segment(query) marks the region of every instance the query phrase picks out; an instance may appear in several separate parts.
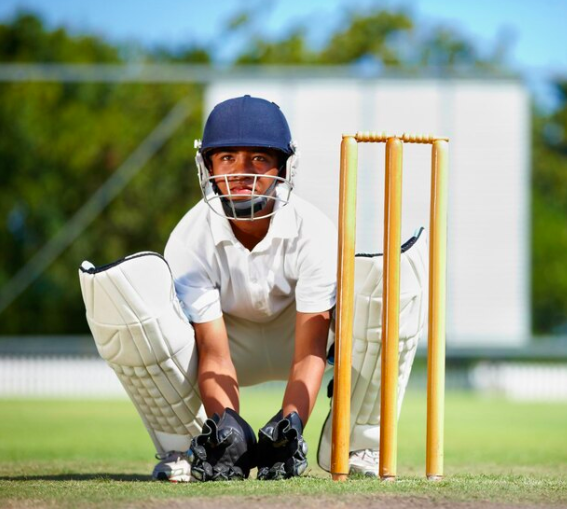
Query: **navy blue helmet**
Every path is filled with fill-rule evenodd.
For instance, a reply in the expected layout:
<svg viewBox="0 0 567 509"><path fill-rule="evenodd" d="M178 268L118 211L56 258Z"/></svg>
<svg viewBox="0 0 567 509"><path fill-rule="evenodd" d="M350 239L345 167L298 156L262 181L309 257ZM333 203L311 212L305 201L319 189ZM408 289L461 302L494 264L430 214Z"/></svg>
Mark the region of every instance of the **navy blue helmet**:
<svg viewBox="0 0 567 509"><path fill-rule="evenodd" d="M225 147L259 147L276 149L290 156L293 152L290 128L285 117L277 104L266 100L245 95L245 96L231 99L221 102L212 110L205 125L201 147L201 151L204 153L211 149Z"/></svg>

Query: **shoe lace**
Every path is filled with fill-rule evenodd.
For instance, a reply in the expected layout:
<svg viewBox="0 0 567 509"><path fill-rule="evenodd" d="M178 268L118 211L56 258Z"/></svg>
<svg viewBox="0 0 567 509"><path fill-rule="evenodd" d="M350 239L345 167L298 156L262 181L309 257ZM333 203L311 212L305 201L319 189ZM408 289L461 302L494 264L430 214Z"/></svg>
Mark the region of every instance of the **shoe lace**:
<svg viewBox="0 0 567 509"><path fill-rule="evenodd" d="M379 450L367 449L365 451L364 449L364 454L372 459L378 461L379 459Z"/></svg>

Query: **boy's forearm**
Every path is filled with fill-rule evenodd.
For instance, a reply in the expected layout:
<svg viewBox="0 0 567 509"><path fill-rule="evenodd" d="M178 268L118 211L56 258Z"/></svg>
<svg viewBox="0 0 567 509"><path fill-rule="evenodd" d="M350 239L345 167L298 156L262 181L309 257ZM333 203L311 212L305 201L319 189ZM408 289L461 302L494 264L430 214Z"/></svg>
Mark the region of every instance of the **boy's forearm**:
<svg viewBox="0 0 567 509"><path fill-rule="evenodd" d="M320 388L325 367L325 359L318 356L313 355L305 358L301 361L293 366L286 389L283 402L283 415L285 416L294 411L298 413L304 425L305 426L314 407L318 393Z"/></svg>
<svg viewBox="0 0 567 509"><path fill-rule="evenodd" d="M202 401L206 412L209 417L216 413L221 415L227 407L239 412L239 389L236 372L230 354L226 329L223 317L204 323L193 323L199 356L198 381Z"/></svg>
<svg viewBox="0 0 567 509"><path fill-rule="evenodd" d="M222 414L227 407L239 412L239 388L235 369L232 363L212 358L205 358L200 360L199 369L199 387L204 407L208 416L212 416L215 413Z"/></svg>
<svg viewBox="0 0 567 509"><path fill-rule="evenodd" d="M294 411L298 413L305 426L313 409L321 385L326 363L326 347L330 321L330 311L316 313L305 313L297 312L296 318L295 347L293 362L285 394L282 408L284 416Z"/></svg>

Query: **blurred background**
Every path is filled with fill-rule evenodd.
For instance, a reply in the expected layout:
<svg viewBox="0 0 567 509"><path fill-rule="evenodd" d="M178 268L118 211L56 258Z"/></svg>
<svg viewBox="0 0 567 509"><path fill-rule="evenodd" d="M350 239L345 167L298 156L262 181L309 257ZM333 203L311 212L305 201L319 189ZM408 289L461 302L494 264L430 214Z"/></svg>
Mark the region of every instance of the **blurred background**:
<svg viewBox="0 0 567 509"><path fill-rule="evenodd" d="M86 258L98 266L142 250L162 252L169 234L182 215L200 199L194 162L193 140L199 138L208 112L218 101L247 93L276 101L286 114L303 156L296 190L336 221L340 134L360 130L433 133L451 137L448 285L448 388L480 391L524 399L567 399L567 57L567 4L561 0L504 0L500 2L384 1L238 1L218 0L213 3L176 0L83 3L66 0L2 0L0 16L0 396L121 396L122 390L114 375L98 357L86 323L77 274L78 265ZM383 146L360 146L357 250L381 252L383 212ZM428 222L430 154L425 146L407 146L404 157L404 238ZM412 385L424 386L425 370L423 340Z"/></svg>

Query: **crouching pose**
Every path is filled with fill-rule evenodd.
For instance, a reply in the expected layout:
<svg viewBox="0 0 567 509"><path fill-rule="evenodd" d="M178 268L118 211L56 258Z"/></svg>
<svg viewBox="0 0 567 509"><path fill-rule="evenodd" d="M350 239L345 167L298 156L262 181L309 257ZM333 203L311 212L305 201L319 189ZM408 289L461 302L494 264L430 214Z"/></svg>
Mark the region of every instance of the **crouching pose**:
<svg viewBox="0 0 567 509"><path fill-rule="evenodd" d="M183 217L168 239L164 258L154 253L140 253L98 268L85 261L79 270L87 317L100 354L117 374L141 416L153 440L160 460L153 472L154 478L172 481L245 479L256 466L259 479L274 480L301 475L307 467L307 446L303 434L318 393L333 340L331 321L336 289L336 231L330 220L314 207L291 192L299 158L285 118L277 104L246 96L219 103L209 116L196 157L203 199ZM377 475L379 389L375 375L380 352L381 263L370 257L363 262L357 299L353 375L353 441L351 468L356 471ZM402 306L411 322L401 348L400 393L404 389L423 319L421 308L424 241L420 234L405 246L402 280ZM240 413L239 388L272 380L287 381L282 401L266 411L266 423L256 434ZM318 455L319 464L328 471L330 424L324 425Z"/></svg>

